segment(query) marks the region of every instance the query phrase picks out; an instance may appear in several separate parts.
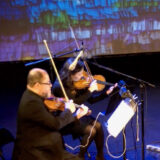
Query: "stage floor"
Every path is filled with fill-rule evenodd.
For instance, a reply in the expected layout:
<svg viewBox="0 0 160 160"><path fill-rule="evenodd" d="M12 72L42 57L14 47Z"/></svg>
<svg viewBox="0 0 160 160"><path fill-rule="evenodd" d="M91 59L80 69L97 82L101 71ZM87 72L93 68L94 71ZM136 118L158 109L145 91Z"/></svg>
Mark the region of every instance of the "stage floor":
<svg viewBox="0 0 160 160"><path fill-rule="evenodd" d="M153 145L160 144L160 106L160 88L153 88L147 87L144 93L144 115L145 113L144 122L145 126L144 127L145 132L144 133L145 146L151 144ZM19 100L23 91L22 88L15 90L17 91L8 89L0 92L1 99L0 104L0 127L8 129L12 133L14 137L16 133L16 117L18 106ZM126 159L131 160L141 160L141 116L140 111L141 109L139 105L139 114L140 136L140 141L136 143L136 117L135 114L131 121L127 124L126 129L126 136L127 144ZM116 139L113 138L109 139L109 148L111 153L116 156L120 155L123 151L123 145L122 132ZM93 112L92 113L95 118L99 112L105 112L107 108L108 98L105 99L96 103L91 106ZM12 152L13 147L13 143L9 143L3 147L3 153L6 160L10 160ZM151 160L160 159L160 153L148 151L145 148L145 160ZM99 120L103 126L104 131L105 135L105 140L104 144L105 144L108 133L105 124L106 120L109 118L110 114L105 115L107 116L99 116ZM73 147L79 144L79 140L73 140L71 136L65 136L65 142ZM96 148L94 143L92 143L87 151L91 154L91 159L94 160L96 155ZM115 158L110 157L107 152L106 146L104 145L104 151L106 160L112 160ZM140 101L140 92L137 86L134 92L138 97ZM69 152L77 153L78 149L74 151L67 149ZM120 160L124 159L123 155L120 159Z"/></svg>

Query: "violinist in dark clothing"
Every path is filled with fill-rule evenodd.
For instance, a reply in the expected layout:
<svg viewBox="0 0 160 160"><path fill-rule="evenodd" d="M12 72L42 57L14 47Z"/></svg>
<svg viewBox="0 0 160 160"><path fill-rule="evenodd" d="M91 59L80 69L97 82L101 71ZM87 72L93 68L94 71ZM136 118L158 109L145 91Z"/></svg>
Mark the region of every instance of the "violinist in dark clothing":
<svg viewBox="0 0 160 160"><path fill-rule="evenodd" d="M79 60L74 69L75 70L69 70L69 66L73 63L74 59L75 58L69 58L64 65L60 72L60 76L64 86L66 93L71 100L72 98L75 103L80 104L90 100L94 91L97 91L98 87L97 88L97 83L95 80L90 83L87 88L81 89L77 89L74 84L74 82L76 82L80 80L83 76L84 70L84 65L83 61ZM72 123L70 124L61 129L61 132L63 135L72 134L74 138L81 136L82 138L81 145L85 145L87 142L87 138L89 137L91 129L95 121L95 118L91 116L85 116L78 121L80 122ZM103 148L104 144L104 135L102 127L100 123L96 121L96 124L91 135L91 137L89 140L89 144L84 148L80 147L79 157L85 158L84 157L84 156L88 147L94 139L96 145L97 151L97 155L96 159L99 160L104 160ZM62 97L63 95L58 81L56 80L54 84L53 85L53 92L55 96ZM94 100L96 99L98 100L103 98L107 96L106 91L99 97L94 98ZM107 93L109 94L112 90L112 88L110 88L110 92L108 89Z"/></svg>
<svg viewBox="0 0 160 160"><path fill-rule="evenodd" d="M59 130L76 119L76 118L71 114L75 112L75 107L71 101L66 102L64 111L58 116L54 116L50 113L48 109L44 104L44 99L51 97L51 89L52 85L48 74L45 70L38 68L34 68L29 72L27 80L27 88L22 97L20 103L18 111L17 128L16 142L15 143L12 160L17 160L67 160L65 159L81 160L76 156L71 154L64 150L61 134L60 134Z"/></svg>

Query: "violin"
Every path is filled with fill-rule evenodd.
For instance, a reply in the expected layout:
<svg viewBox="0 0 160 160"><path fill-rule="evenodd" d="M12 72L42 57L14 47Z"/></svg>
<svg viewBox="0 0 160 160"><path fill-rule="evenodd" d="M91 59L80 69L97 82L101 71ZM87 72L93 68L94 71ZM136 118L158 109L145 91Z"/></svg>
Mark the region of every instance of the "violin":
<svg viewBox="0 0 160 160"><path fill-rule="evenodd" d="M52 111L64 111L65 107L65 101L66 103L65 98L52 97L48 99L46 99L45 98L44 103L49 110ZM81 108L81 105L75 104L74 102L75 107L77 108ZM87 116L88 115L92 114L91 113L91 110L88 110Z"/></svg>
<svg viewBox="0 0 160 160"><path fill-rule="evenodd" d="M65 107L65 103L64 103L63 99L59 98L61 99L56 99L61 101L56 102L58 101L45 100L44 103L49 110L52 111L56 110L60 110L64 111ZM58 72L55 64L50 51L47 44L46 40L43 40L43 41L45 45L50 58L52 64L58 80L60 84L62 91L64 95L65 101L69 101L69 99L66 93L63 85ZM84 112L82 111L85 110L89 112L86 115L87 115L91 114L91 110L88 110L88 107L84 106L83 107L79 105L75 104L75 107L77 107L81 109L77 111L80 111L77 113L77 117L78 119L85 115ZM57 103L60 102L62 103Z"/></svg>
<svg viewBox="0 0 160 160"><path fill-rule="evenodd" d="M85 70L83 73L83 76L79 81L73 82L74 87L77 89L84 89L88 87L89 87L90 83L94 80L97 80L97 83L98 91L102 91L108 83L106 83L106 80L104 76L100 75L95 75L93 76L89 75Z"/></svg>
<svg viewBox="0 0 160 160"><path fill-rule="evenodd" d="M49 110L52 111L64 111L65 107L65 100L63 98L51 97L53 98L46 99L45 98L44 103Z"/></svg>

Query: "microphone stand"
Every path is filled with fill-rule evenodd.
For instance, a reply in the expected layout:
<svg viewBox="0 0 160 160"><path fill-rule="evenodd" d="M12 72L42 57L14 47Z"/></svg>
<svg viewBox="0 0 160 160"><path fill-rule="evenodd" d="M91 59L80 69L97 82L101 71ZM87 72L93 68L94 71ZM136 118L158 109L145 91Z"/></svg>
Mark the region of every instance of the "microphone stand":
<svg viewBox="0 0 160 160"><path fill-rule="evenodd" d="M145 150L144 146L145 148L144 135L145 137L144 132L144 93L146 85L150 86L150 87L154 88L156 87L155 85L141 79L131 76L115 70L111 68L107 67L104 66L93 62L88 62L100 68L102 68L108 71L115 73L119 75L121 75L136 81L139 82L140 93L141 101L141 127L142 125L141 130L142 138L141 142L142 142L141 148L142 160L146 159L145 158ZM126 154L124 154L124 160L126 160ZM124 136L123 138L123 143L124 141ZM124 143L123 146L124 148Z"/></svg>
<svg viewBox="0 0 160 160"><path fill-rule="evenodd" d="M76 50L64 53L63 53L59 55L53 55L53 58L57 58L70 54L77 52L79 52L84 49L76 49ZM25 64L25 66L28 66L40 63L47 60L50 60L49 56L48 58L43 58L45 59L38 60L34 62L30 62Z"/></svg>

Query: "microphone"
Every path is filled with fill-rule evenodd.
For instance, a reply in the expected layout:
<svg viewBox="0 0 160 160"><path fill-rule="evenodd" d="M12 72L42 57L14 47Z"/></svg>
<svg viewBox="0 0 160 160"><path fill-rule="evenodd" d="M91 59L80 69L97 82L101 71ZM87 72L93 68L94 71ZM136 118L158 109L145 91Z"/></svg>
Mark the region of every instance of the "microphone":
<svg viewBox="0 0 160 160"><path fill-rule="evenodd" d="M82 55L83 54L83 50L81 51L80 52L73 62L72 63L71 65L70 63L69 70L72 71L75 69L75 68L77 64L79 59Z"/></svg>
<svg viewBox="0 0 160 160"><path fill-rule="evenodd" d="M77 64L80 57L82 56L83 52L83 40L82 43L82 49L73 62L70 64L69 69L71 71L73 71L75 68Z"/></svg>

